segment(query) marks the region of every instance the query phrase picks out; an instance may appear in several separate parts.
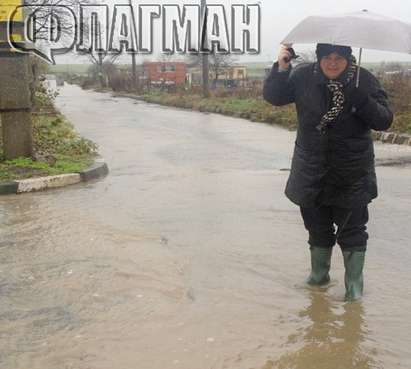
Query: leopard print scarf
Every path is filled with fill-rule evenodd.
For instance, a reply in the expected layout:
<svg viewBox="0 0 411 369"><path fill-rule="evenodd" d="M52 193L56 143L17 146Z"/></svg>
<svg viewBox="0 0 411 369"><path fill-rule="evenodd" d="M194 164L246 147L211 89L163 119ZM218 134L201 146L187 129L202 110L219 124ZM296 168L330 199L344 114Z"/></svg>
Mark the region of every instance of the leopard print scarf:
<svg viewBox="0 0 411 369"><path fill-rule="evenodd" d="M349 65L346 72L344 72L343 76L336 80L328 80L327 87L330 91L332 95L331 104L331 108L327 112L321 119L319 124L318 124L317 128L323 135L329 126L336 121L339 115L342 111L344 107L345 97L343 91L343 87L351 81L353 80L356 75L357 69L357 65L355 57L351 56L349 61ZM314 73L319 73L319 63L316 63Z"/></svg>

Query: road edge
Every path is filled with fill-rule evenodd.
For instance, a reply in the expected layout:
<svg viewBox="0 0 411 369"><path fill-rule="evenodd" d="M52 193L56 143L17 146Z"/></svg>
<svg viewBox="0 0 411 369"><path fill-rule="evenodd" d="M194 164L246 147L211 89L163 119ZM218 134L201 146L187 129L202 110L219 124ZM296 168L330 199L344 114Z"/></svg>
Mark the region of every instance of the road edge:
<svg viewBox="0 0 411 369"><path fill-rule="evenodd" d="M79 172L58 175L17 180L0 183L0 195L18 194L41 191L53 188L58 188L65 187L70 185L97 179L105 176L110 172L107 163L102 158L98 158L94 163L84 170Z"/></svg>
<svg viewBox="0 0 411 369"><path fill-rule="evenodd" d="M372 131L372 136L374 141L378 141L384 143L399 145L411 146L411 135L400 133L381 131ZM142 96L128 93L115 92L111 92L111 96L115 98L129 98L134 100L146 102L147 103L156 105L173 107L178 109L187 110L193 110L188 108L176 107L176 106L158 103L149 102L145 100ZM264 122L258 122L271 125L276 123ZM244 119L251 121L251 119L243 118L234 116L232 117ZM209 113L220 114L220 113L213 111L209 111ZM287 128L280 125L280 127ZM202 111L203 113L206 111Z"/></svg>
<svg viewBox="0 0 411 369"><path fill-rule="evenodd" d="M373 138L375 141L379 141L383 143L411 146L411 135L392 132L372 131Z"/></svg>

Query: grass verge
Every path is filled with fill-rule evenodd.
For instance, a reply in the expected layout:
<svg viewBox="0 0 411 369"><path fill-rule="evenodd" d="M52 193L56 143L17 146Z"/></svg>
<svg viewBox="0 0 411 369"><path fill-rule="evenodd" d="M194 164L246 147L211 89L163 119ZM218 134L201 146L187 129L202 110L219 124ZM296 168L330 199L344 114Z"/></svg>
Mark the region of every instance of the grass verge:
<svg viewBox="0 0 411 369"><path fill-rule="evenodd" d="M154 92L141 95L142 99L147 102L188 109L217 113L252 120L250 121L261 122L280 125L290 130L296 129L297 118L295 108L293 105L281 107L274 107L262 100L251 98L229 97L215 97L205 98L200 95L189 95L176 93L174 94L158 92Z"/></svg>
<svg viewBox="0 0 411 369"><path fill-rule="evenodd" d="M63 174L68 173L79 172L85 169L92 164L97 154L97 146L90 140L80 137L70 122L54 108L53 102L53 98L48 92L42 91L36 95L36 105L37 107L32 116L33 132L34 153L32 158L19 158L12 160L4 160L1 139L0 142L0 182L37 177Z"/></svg>
<svg viewBox="0 0 411 369"><path fill-rule="evenodd" d="M281 107L275 107L261 99L233 97L215 97L205 98L200 95L189 95L176 93L154 92L141 95L142 99L147 102L188 109L211 112L248 119L252 121L279 125L291 130L295 130L297 126L297 116L294 104ZM389 131L397 133L402 133L411 134L411 111L403 111L395 115L394 121Z"/></svg>

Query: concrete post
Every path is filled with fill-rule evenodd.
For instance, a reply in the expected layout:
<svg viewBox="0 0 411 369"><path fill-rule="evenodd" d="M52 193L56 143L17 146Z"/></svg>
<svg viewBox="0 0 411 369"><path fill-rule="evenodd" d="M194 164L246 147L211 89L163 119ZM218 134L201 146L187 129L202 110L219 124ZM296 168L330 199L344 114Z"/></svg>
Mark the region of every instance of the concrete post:
<svg viewBox="0 0 411 369"><path fill-rule="evenodd" d="M11 13L17 6L22 4L24 0L5 0L0 6L0 119L2 128L3 146L3 151L5 159L10 160L19 157L28 157L33 155L32 125L31 118L31 108L30 83L31 79L29 69L29 58L27 54L23 54L10 50L7 40L7 35L8 19ZM20 19L16 19L17 23L17 31L23 35L23 18L21 14Z"/></svg>

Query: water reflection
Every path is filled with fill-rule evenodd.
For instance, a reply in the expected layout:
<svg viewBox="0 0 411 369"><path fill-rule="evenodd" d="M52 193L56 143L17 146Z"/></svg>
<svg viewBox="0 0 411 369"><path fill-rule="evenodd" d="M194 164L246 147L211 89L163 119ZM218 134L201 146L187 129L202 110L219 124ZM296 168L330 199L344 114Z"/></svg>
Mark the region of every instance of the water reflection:
<svg viewBox="0 0 411 369"><path fill-rule="evenodd" d="M378 364L362 346L367 335L367 331L364 320L364 311L361 303L346 304L339 307L337 303L333 305L326 293L319 291L309 291L310 305L300 312L299 316L308 321L308 326L302 328L295 334L289 336L286 346L301 346L298 350L282 355L278 361L272 364L272 368L285 369L316 369L345 368L366 369L381 368Z"/></svg>

